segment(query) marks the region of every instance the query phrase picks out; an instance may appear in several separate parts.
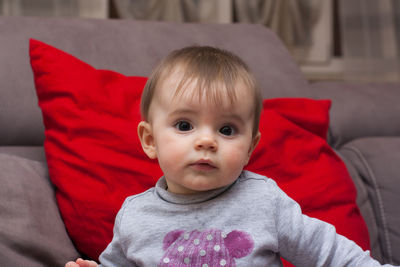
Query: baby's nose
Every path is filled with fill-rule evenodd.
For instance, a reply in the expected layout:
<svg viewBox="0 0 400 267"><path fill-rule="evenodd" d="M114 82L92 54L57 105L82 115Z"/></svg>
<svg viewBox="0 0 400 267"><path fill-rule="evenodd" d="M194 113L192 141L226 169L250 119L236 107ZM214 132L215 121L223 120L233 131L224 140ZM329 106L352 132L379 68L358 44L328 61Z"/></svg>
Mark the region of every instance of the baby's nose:
<svg viewBox="0 0 400 267"><path fill-rule="evenodd" d="M195 149L198 150L209 150L215 152L218 148L218 144L214 137L211 135L201 135L195 142Z"/></svg>

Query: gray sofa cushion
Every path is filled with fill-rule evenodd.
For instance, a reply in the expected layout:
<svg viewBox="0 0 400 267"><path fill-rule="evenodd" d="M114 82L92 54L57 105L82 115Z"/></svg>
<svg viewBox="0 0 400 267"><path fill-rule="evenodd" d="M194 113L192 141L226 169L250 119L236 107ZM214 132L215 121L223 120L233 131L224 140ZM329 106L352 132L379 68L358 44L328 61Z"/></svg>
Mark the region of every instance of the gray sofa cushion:
<svg viewBox="0 0 400 267"><path fill-rule="evenodd" d="M350 141L360 137L371 136L400 136L400 106L399 102L400 96L400 85L393 83L355 83L333 82L322 82L312 84L311 89L314 95L319 99L332 99L332 104L330 116L329 143L336 148Z"/></svg>
<svg viewBox="0 0 400 267"><path fill-rule="evenodd" d="M394 253L400 246L400 233L399 229L400 219L400 195L397 193L400 192L400 177L398 171L400 160L400 137L371 137L369 138L361 138L348 143L340 149L341 155L351 161L353 165L357 170L364 182L377 220L379 235L379 241L381 248L384 262L389 263L400 264L400 254Z"/></svg>
<svg viewBox="0 0 400 267"><path fill-rule="evenodd" d="M0 252L1 266L63 266L68 260L75 259L79 255L67 235L55 201L54 191L48 179L47 169L44 163L6 154L0 153L0 213L1 217L0 224Z"/></svg>
<svg viewBox="0 0 400 267"><path fill-rule="evenodd" d="M35 38L67 52L83 60L96 68L113 70L129 76L147 76L157 62L172 50L194 44L218 46L232 51L242 57L250 66L264 91L264 97L293 96L310 97L308 83L286 49L273 32L260 25L233 24L231 25L211 24L193 25L142 21L77 19L67 18L37 18L15 17L0 17L0 62L8 62L0 65L1 94L0 103L0 145L42 145L44 136L44 131L40 111L37 105L32 72L30 68L28 50L29 38Z"/></svg>
<svg viewBox="0 0 400 267"><path fill-rule="evenodd" d="M350 160L339 153L339 151L336 151L337 153L345 163L348 170L356 187L357 191L357 204L364 219L367 225L370 239L371 253L372 257L379 261L383 261L382 253L379 241L379 235L378 226L376 222L376 217L369 197L362 178L358 172L356 168Z"/></svg>
<svg viewBox="0 0 400 267"><path fill-rule="evenodd" d="M43 146L0 146L0 153L12 155L24 158L42 162L46 162L45 152Z"/></svg>

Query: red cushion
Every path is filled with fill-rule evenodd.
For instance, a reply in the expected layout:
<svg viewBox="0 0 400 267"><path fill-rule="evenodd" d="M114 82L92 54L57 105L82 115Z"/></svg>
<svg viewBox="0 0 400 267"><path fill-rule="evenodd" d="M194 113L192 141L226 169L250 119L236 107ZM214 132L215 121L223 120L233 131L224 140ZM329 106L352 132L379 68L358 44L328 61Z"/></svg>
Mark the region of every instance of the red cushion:
<svg viewBox="0 0 400 267"><path fill-rule="evenodd" d="M84 62L60 50L36 40L30 40L31 61L39 103L42 110L45 127L45 148L50 178L55 185L58 204L67 229L78 250L95 260L112 239L112 230L115 216L127 196L141 192L153 186L162 173L156 161L148 159L142 150L137 134L136 127L140 120L139 106L142 89L146 81L145 77L128 77L112 71L95 69ZM355 189L343 163L327 144L325 138L328 125L329 101L319 101L307 99L274 99L264 101L264 111L261 118L261 140L246 168L274 178L282 188L302 206L305 213L332 223L337 227L338 231L352 239L365 249L369 248L367 230L355 203Z"/></svg>
<svg viewBox="0 0 400 267"><path fill-rule="evenodd" d="M339 233L354 241L365 250L370 248L368 230L356 204L356 190L351 178L343 162L326 142L327 133L329 122L329 111L331 102L329 100L295 99L276 99L264 100L264 108L260 123L260 130L262 137L246 169L274 178L279 186L292 198L296 200L302 207L303 213L330 223L334 225Z"/></svg>
<svg viewBox="0 0 400 267"><path fill-rule="evenodd" d="M142 77L128 77L112 71L98 70L68 54L36 40L31 40L30 45L31 64L34 74L39 104L42 110L45 127L45 148L50 178L56 187L56 196L61 213L67 229L78 250L94 259L103 251L112 238L112 232L115 216L127 196L141 192L153 186L162 173L156 161L149 160L142 150L137 134L137 125L140 120L139 104L142 90L147 79Z"/></svg>

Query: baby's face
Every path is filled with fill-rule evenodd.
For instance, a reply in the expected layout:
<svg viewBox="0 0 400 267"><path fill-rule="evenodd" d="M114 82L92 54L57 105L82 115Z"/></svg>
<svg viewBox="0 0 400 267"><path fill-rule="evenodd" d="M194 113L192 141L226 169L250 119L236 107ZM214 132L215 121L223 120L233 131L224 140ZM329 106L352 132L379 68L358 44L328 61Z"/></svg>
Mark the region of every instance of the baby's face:
<svg viewBox="0 0 400 267"><path fill-rule="evenodd" d="M202 97L193 96L193 90L189 84L182 94L175 96L175 90L178 79L174 73L162 83L155 93L149 112L149 120L156 156L165 176L169 191L179 194L189 194L219 188L233 183L249 160L251 154L259 139L259 133L253 139L254 108L253 97L243 85L238 84L236 88L236 99L233 103L226 98L217 104Z"/></svg>

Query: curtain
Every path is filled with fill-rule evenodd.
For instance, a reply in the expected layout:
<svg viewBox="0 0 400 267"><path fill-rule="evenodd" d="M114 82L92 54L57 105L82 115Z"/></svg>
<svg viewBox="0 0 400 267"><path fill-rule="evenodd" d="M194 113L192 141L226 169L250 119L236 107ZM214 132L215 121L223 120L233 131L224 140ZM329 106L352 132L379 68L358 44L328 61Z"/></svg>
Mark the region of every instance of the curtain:
<svg viewBox="0 0 400 267"><path fill-rule="evenodd" d="M239 22L256 23L264 25L272 29L277 34L290 50L301 47L306 47L311 45L311 30L319 17L323 1L317 0L234 0L234 7L237 21Z"/></svg>
<svg viewBox="0 0 400 267"><path fill-rule="evenodd" d="M58 16L77 17L102 18L108 18L108 12L109 0L0 0L0 15L17 16Z"/></svg>
<svg viewBox="0 0 400 267"><path fill-rule="evenodd" d="M196 22L219 23L228 23L232 22L232 5L231 0L167 0L112 0L119 17L141 20L152 20L176 22Z"/></svg>
<svg viewBox="0 0 400 267"><path fill-rule="evenodd" d="M345 79L371 81L399 81L399 30L400 32L399 11L400 5L398 0L354 0L350 1L346 0L339 0L339 11L345 72Z"/></svg>
<svg viewBox="0 0 400 267"><path fill-rule="evenodd" d="M270 28L277 33L289 48L296 46L310 45L310 36L312 25L318 20L320 12L321 4L321 0L217 0L151 0L112 0L119 16L123 18L129 18L143 20L154 20L182 22L232 23L232 22L255 23L262 24Z"/></svg>
<svg viewBox="0 0 400 267"><path fill-rule="evenodd" d="M331 0L220 0L112 0L119 17L142 20L152 20L182 22L230 23L236 22L247 23L255 23L264 25L272 29L280 38L298 61L327 61L330 45L323 41L322 54L318 53L310 54L311 49L316 47L320 50L321 45L315 40L313 35L316 22L320 20L322 14L321 10L324 5L331 3ZM330 36L326 37L331 40Z"/></svg>

